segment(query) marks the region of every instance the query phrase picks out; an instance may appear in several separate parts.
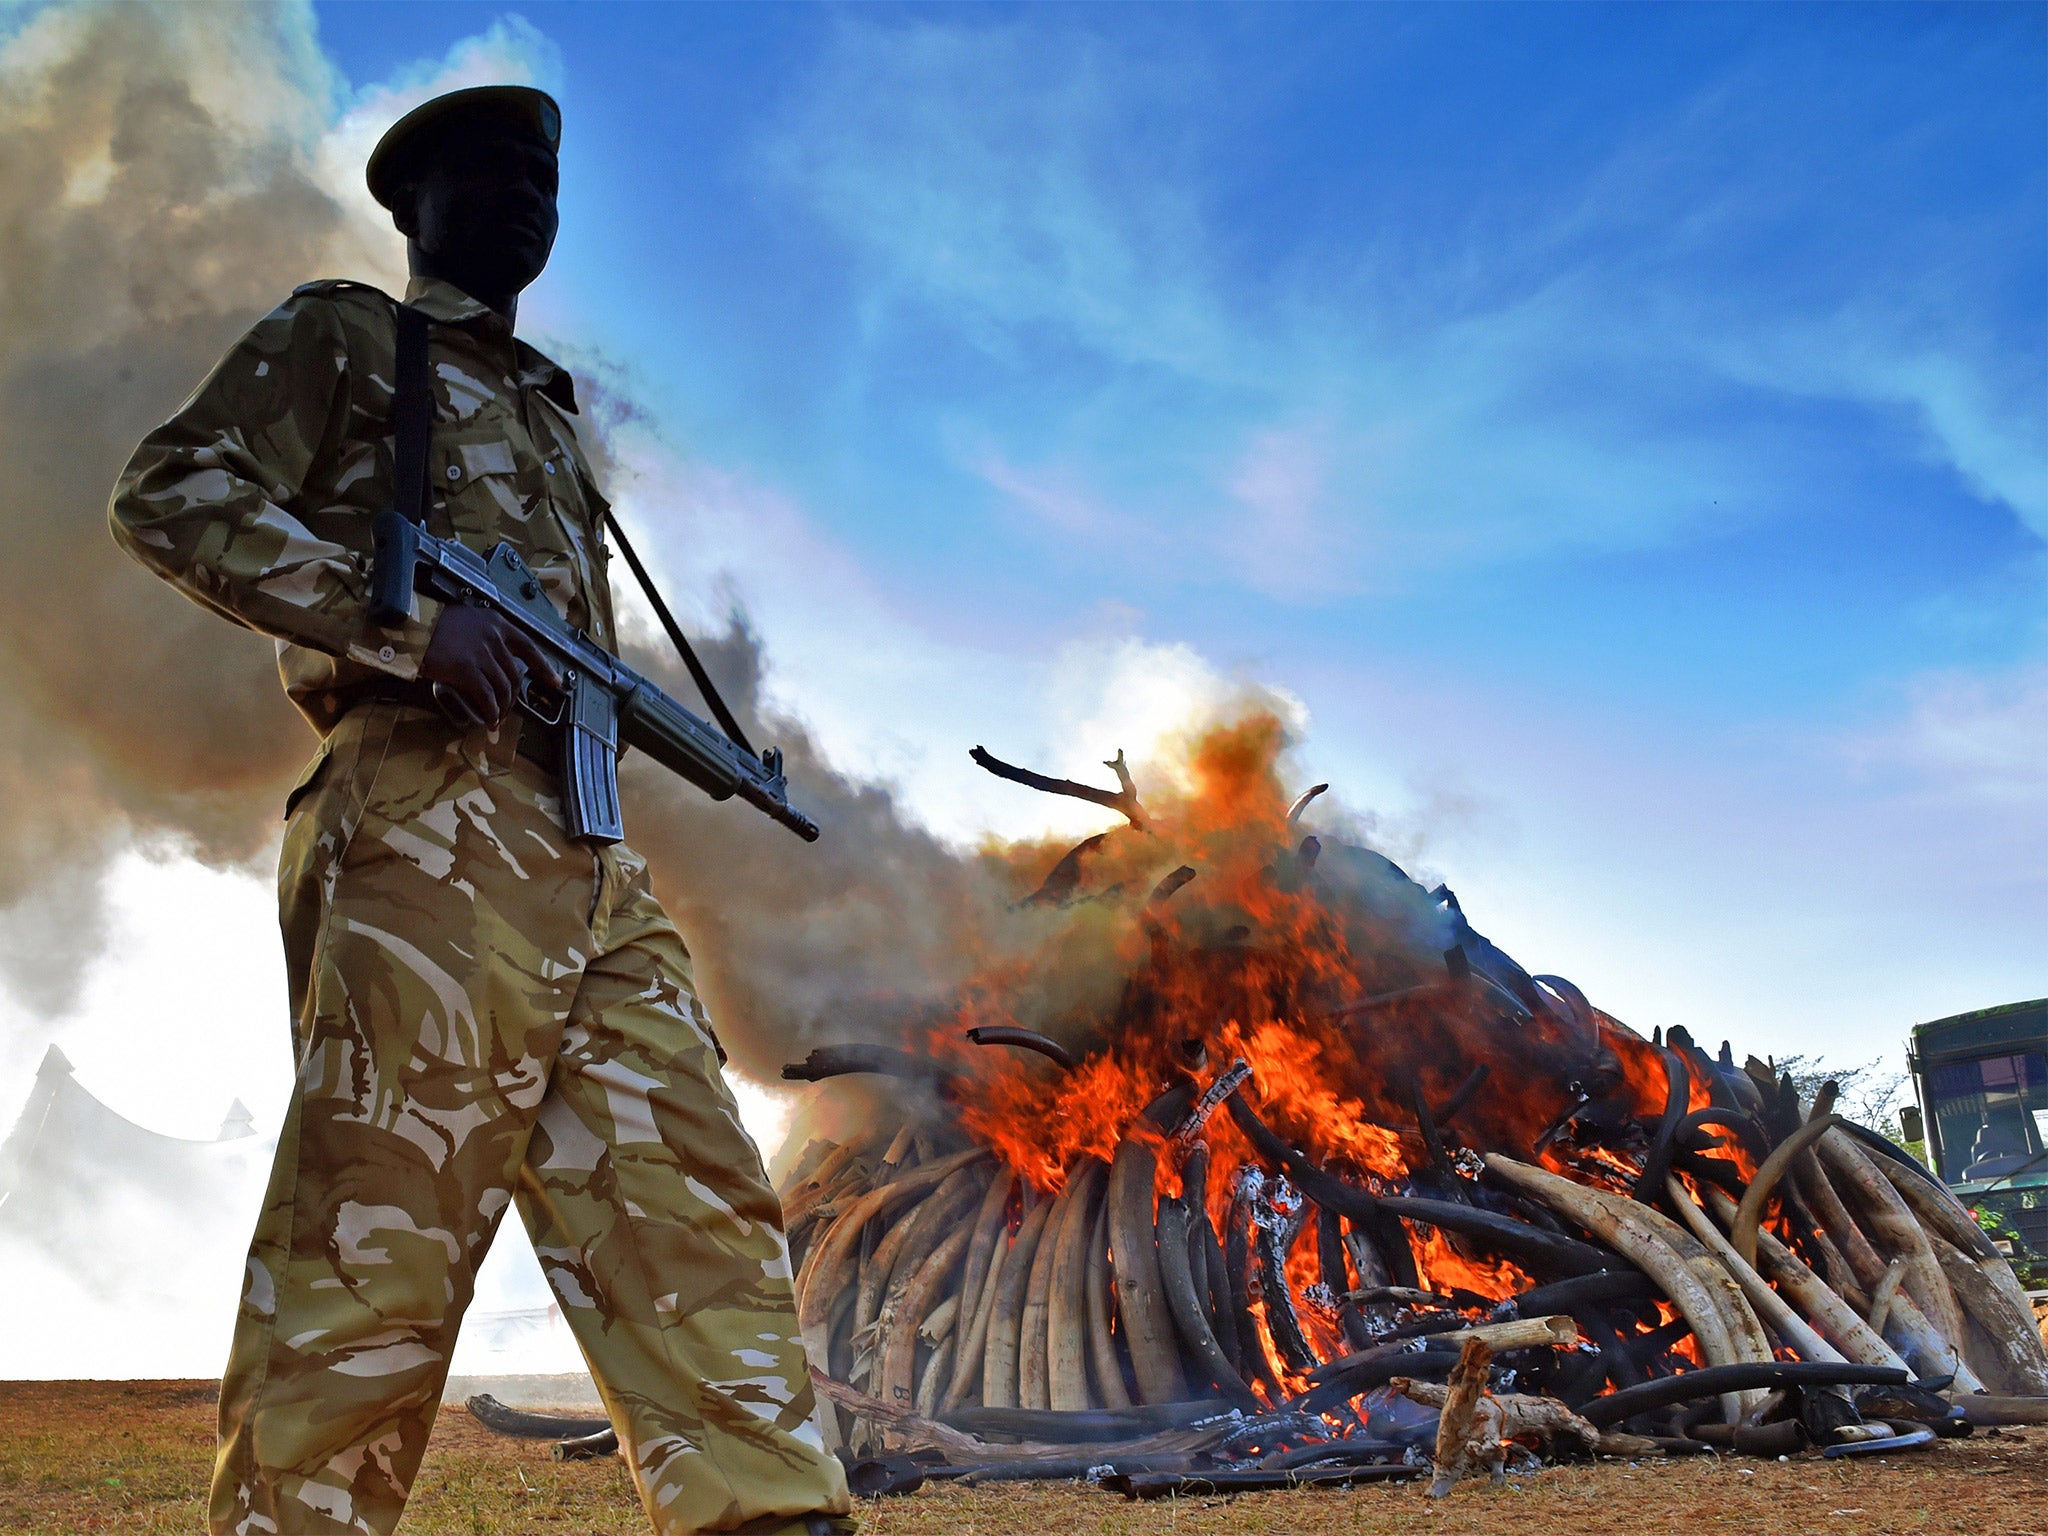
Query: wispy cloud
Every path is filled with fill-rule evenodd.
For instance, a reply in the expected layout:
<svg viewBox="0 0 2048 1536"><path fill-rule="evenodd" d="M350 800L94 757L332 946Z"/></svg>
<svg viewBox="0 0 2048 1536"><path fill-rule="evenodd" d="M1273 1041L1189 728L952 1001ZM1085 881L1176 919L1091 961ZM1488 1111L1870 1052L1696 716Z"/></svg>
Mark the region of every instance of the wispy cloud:
<svg viewBox="0 0 2048 1536"><path fill-rule="evenodd" d="M1277 574L1258 558L1277 522L1319 532L1313 585L1332 592L1557 550L1646 548L1805 511L1841 466L1800 434L1808 407L1861 412L1880 453L1935 465L2039 533L2048 528L2048 439L2043 350L2000 333L1998 280L2040 242L2021 207L1992 207L1947 230L1903 203L1844 222L1839 207L1920 170L1910 132L1887 138L1870 102L1800 89L1802 60L1749 63L1622 130L1573 182L1475 209L1464 226L1401 239L1387 230L1234 227L1220 211L1229 178L1251 174L1203 112L1194 47L1163 72L1132 39L1076 26L988 26L921 20L843 25L762 155L774 178L844 240L868 274L872 347L962 338L1010 370L1021 397L1064 388L1089 404L1035 445L997 426L981 469L1037 460L1061 464L1057 494L1040 478L984 473L994 492L1027 503L1056 536L1127 537L1098 507L1169 524L1186 573L1271 589ZM1923 138L1953 131L1938 100L1919 99ZM1974 262L1998 267L1980 292L1948 281ZM1133 436L1154 450L1142 469L1114 451Z"/></svg>
<svg viewBox="0 0 2048 1536"><path fill-rule="evenodd" d="M1937 799L1959 809L1977 808L2007 815L2010 833L2035 845L2035 856L2048 855L2048 665L2034 664L1991 675L1950 672L1916 678L1907 686L1903 711L1884 725L1852 735L1844 744L1845 757L1862 773L1899 783L1908 792Z"/></svg>
<svg viewBox="0 0 2048 1536"><path fill-rule="evenodd" d="M882 25L848 21L839 27L823 69L806 81L788 122L763 147L764 165L864 248L883 298L943 308L989 346L1002 347L1017 328L1052 326L1083 346L1123 360L1205 377L1229 356L1228 331L1198 267L1208 243L1185 181L1157 176L1159 146L1144 143L1133 94L1149 92L1145 71L1086 34L1022 26Z"/></svg>

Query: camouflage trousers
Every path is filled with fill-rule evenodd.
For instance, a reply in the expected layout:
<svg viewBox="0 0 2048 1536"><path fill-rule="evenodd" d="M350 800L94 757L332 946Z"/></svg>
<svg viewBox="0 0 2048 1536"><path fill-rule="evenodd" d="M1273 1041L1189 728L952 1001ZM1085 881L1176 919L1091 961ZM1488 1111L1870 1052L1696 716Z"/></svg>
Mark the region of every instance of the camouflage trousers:
<svg viewBox="0 0 2048 1536"><path fill-rule="evenodd" d="M343 718L295 799L281 861L280 901L295 1022L297 1083L252 1247L222 1399L210 1518L216 1536L392 1532L422 1460L475 1274L507 1205L515 1204L597 1382L655 1531L797 1532L808 1513L848 1511L843 1473L818 1436L777 1201L721 1075L719 1050L692 985L690 956L650 891L643 861L623 846L594 851L565 837L553 777L481 732L459 738L424 711L373 702Z"/></svg>

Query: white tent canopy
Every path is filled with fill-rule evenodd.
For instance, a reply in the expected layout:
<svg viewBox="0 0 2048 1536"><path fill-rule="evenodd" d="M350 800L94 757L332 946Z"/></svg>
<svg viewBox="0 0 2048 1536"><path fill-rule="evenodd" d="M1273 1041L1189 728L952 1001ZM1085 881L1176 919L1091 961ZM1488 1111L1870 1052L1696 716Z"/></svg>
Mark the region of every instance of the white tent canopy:
<svg viewBox="0 0 2048 1536"><path fill-rule="evenodd" d="M140 1126L103 1103L77 1081L70 1061L53 1045L47 1051L22 1114L0 1148L0 1289L10 1302L8 1325L0 1330L0 1378L215 1377L224 1363L246 1256L274 1148L274 1136L259 1135L239 1100L229 1105L216 1140L170 1137ZM483 1266L454 1367L471 1375L581 1370L581 1361L515 1217Z"/></svg>

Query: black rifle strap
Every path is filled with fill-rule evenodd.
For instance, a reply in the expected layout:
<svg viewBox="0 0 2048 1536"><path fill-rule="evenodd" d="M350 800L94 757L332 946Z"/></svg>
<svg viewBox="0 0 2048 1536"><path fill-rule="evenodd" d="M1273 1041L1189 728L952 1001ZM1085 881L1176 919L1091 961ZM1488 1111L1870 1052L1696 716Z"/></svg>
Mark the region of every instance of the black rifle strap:
<svg viewBox="0 0 2048 1536"><path fill-rule="evenodd" d="M428 361L429 316L410 305L397 306L396 390L394 400L394 504L399 513L415 524L424 523L426 508L427 458L432 436L433 410ZM759 756L740 728L625 535L615 515L607 508L604 519L631 569L721 729L735 744L752 756Z"/></svg>
<svg viewBox="0 0 2048 1536"><path fill-rule="evenodd" d="M433 410L428 361L429 318L424 312L402 303L397 306L396 375L393 416L395 437L393 497L395 509L410 522L423 525L427 508L426 486L428 454L432 436Z"/></svg>
<svg viewBox="0 0 2048 1536"><path fill-rule="evenodd" d="M680 655L694 682L721 728L732 741L750 755L759 756L732 715L625 534L615 513L607 507L605 522L663 627Z"/></svg>

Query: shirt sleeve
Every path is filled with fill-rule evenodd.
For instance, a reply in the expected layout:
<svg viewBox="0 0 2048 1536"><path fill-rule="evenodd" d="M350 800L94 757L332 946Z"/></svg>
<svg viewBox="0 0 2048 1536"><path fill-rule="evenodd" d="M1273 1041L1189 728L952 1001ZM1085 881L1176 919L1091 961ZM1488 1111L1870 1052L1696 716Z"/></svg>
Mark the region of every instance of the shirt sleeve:
<svg viewBox="0 0 2048 1536"><path fill-rule="evenodd" d="M368 518L359 549L317 537L293 509L301 507L310 471L348 428L351 396L348 333L333 301L315 294L298 294L260 321L222 360L187 403L138 447L116 485L109 509L114 537L131 555L204 607L274 638L323 651L405 679L416 676L441 605L420 594L405 625L387 630L368 620Z"/></svg>

